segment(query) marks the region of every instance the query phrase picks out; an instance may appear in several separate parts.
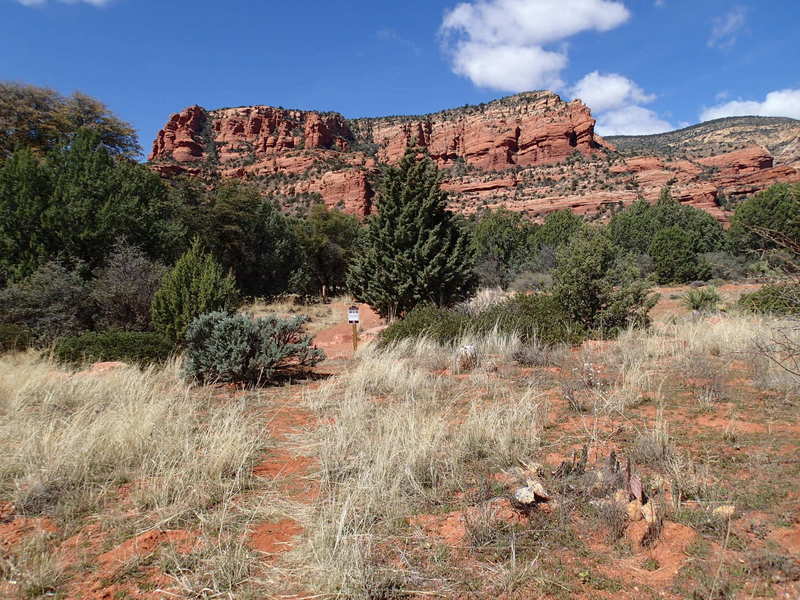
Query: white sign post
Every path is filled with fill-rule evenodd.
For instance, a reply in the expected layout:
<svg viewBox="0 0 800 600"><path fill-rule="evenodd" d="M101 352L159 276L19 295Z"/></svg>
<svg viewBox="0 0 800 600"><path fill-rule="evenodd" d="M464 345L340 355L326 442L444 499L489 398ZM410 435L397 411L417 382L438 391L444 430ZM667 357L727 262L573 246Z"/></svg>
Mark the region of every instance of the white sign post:
<svg viewBox="0 0 800 600"><path fill-rule="evenodd" d="M357 350L358 342L358 326L360 321L359 310L357 306L351 306L348 310L348 321L352 326L352 334L353 346L354 354Z"/></svg>

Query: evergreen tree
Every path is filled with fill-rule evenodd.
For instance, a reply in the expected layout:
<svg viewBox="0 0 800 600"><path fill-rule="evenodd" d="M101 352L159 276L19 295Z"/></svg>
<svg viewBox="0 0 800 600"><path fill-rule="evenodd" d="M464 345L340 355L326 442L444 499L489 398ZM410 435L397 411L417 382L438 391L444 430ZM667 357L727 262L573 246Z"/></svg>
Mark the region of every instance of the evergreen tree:
<svg viewBox="0 0 800 600"><path fill-rule="evenodd" d="M800 184L776 184L738 204L731 220L730 237L735 247L744 250L759 250L781 247L780 239L800 241Z"/></svg>
<svg viewBox="0 0 800 600"><path fill-rule="evenodd" d="M45 217L48 211L52 189L52 180L48 171L28 148L18 150L0 166L0 288L4 280L18 281L34 272L40 266L57 253L58 243L56 232L44 227Z"/></svg>
<svg viewBox="0 0 800 600"><path fill-rule="evenodd" d="M296 221L295 227L304 256L303 281L300 276L294 278L295 285L308 293L319 294L324 288L327 294L345 289L347 269L354 255L361 231L361 225L356 217L334 209L328 209L323 203L313 206L307 218Z"/></svg>
<svg viewBox="0 0 800 600"><path fill-rule="evenodd" d="M446 209L446 193L441 190L439 172L432 160L418 148L410 147L397 165L386 168L377 192L378 214L370 219L361 246L348 274L348 286L357 299L367 303L384 317L401 316L420 303L447 305L467 297L477 283L474 273L474 250L469 235L455 223L453 214Z"/></svg>
<svg viewBox="0 0 800 600"><path fill-rule="evenodd" d="M477 272L483 285L507 287L527 262L531 261L535 251L536 235L538 226L525 220L520 214L504 208L489 210L482 214L472 228L474 246L476 250Z"/></svg>
<svg viewBox="0 0 800 600"><path fill-rule="evenodd" d="M154 328L175 343L182 343L186 330L191 321L202 314L217 311L232 311L238 306L239 296L234 277L230 273L226 275L223 269L210 253L204 251L200 240L196 238L188 251L181 256L171 271L167 273L153 299L151 307L151 315Z"/></svg>
<svg viewBox="0 0 800 600"><path fill-rule="evenodd" d="M695 207L683 205L672 197L669 187L664 187L657 202L653 206L642 198L614 216L609 225L609 233L613 241L619 246L636 254L646 254L654 237L659 231L676 226L689 236L690 245L694 254L721 251L727 249L727 239L723 228L711 215Z"/></svg>
<svg viewBox="0 0 800 600"><path fill-rule="evenodd" d="M582 227L584 223L583 219L568 209L563 209L549 214L542 225L536 232L536 240L540 247L548 247L553 249L557 249L565 244L569 243L572 238Z"/></svg>
<svg viewBox="0 0 800 600"><path fill-rule="evenodd" d="M630 260L609 238L604 231L588 227L580 230L569 243L559 248L554 276L553 295L572 320L588 329L596 329L605 333L610 333L631 325L638 326L649 324L648 313L655 304L657 297L649 295L650 284L641 278L639 271Z"/></svg>
<svg viewBox="0 0 800 600"><path fill-rule="evenodd" d="M145 251L150 257L162 257L172 243L171 219L172 211L168 203L166 190L160 178L142 165L113 156L103 145L99 132L82 128L71 142L49 157L48 164L53 182L53 193L42 225L58 238L59 253L66 258L83 260L90 269L100 267L116 243L123 239Z"/></svg>
<svg viewBox="0 0 800 600"><path fill-rule="evenodd" d="M707 264L693 251L691 238L687 233L678 227L670 227L661 230L656 233L650 245L648 253L652 257L656 275L660 284L684 283L699 279L706 279L710 274L710 270Z"/></svg>

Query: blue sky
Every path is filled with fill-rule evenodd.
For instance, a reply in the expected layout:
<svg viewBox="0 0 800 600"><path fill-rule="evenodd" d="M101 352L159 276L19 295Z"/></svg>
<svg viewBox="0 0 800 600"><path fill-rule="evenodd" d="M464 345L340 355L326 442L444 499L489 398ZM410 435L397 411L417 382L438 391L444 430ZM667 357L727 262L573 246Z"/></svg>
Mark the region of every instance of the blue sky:
<svg viewBox="0 0 800 600"><path fill-rule="evenodd" d="M582 97L593 109L600 133L652 133L698 122L702 119L735 114L761 114L800 117L800 71L799 0L437 0L373 1L314 0L301 2L226 0L0 0L0 79L50 86L66 94L78 89L105 101L115 113L134 124L146 149L170 114L194 103L210 108L255 104L338 111L349 117L420 113L485 101L526 89L552 89L567 98Z"/></svg>

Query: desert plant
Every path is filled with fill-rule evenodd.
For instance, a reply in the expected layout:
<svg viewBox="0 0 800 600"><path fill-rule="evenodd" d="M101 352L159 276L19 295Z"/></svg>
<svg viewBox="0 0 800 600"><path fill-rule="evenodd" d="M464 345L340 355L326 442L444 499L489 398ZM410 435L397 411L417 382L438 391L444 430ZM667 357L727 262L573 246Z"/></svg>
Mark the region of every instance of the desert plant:
<svg viewBox="0 0 800 600"><path fill-rule="evenodd" d="M419 159L420 148L410 147L396 166L387 167L377 193L378 214L370 218L359 251L347 275L348 286L356 298L369 304L384 317L402 316L418 304L429 303L439 306L449 305L468 297L475 286L474 263L474 249L469 235L456 221L452 212L447 209L447 196L440 186L440 175L435 164L426 153Z"/></svg>
<svg viewBox="0 0 800 600"><path fill-rule="evenodd" d="M98 374L72 377L58 366L32 354L0 356L0 436L6 447L0 455L0 491L14 502L19 514L51 514L67 521L85 511L106 494L113 496L118 485L129 480L141 482L129 497L135 507L178 519L194 516L197 511L229 500L243 491L251 479L252 468L263 447L264 438L242 404L222 404L201 390L191 394L175 375L173 364L162 368L120 368Z"/></svg>
<svg viewBox="0 0 800 600"><path fill-rule="evenodd" d="M681 296L681 301L684 306L690 310L704 312L716 310L721 301L721 296L715 287L708 287L691 289Z"/></svg>
<svg viewBox="0 0 800 600"><path fill-rule="evenodd" d="M54 347L54 356L61 362L73 364L102 361L119 361L144 365L165 362L174 351L174 345L166 338L159 333L145 332L107 331L103 332L91 332L76 336L66 337L59 340Z"/></svg>
<svg viewBox="0 0 800 600"><path fill-rule="evenodd" d="M584 227L570 242L559 250L554 277L553 295L570 320L585 328L594 328L606 332L618 330L625 327L646 325L649 321L647 315L658 298L649 294L650 285L639 277L639 272L602 231Z"/></svg>
<svg viewBox="0 0 800 600"><path fill-rule="evenodd" d="M737 304L746 310L757 313L771 313L779 315L800 315L800 284L794 283L767 285L754 292L742 295Z"/></svg>
<svg viewBox="0 0 800 600"><path fill-rule="evenodd" d="M657 232L653 238L648 251L653 260L656 275L660 283L682 283L700 279L706 279L710 274L710 268L698 256L694 251L692 241L689 235L678 227L668 227Z"/></svg>
<svg viewBox="0 0 800 600"><path fill-rule="evenodd" d="M90 295L97 308L95 322L98 328L143 331L150 328L150 306L163 277L167 270L165 266L148 258L140 249L120 242L116 245L112 253L103 267L97 271L95 280L92 282Z"/></svg>
<svg viewBox="0 0 800 600"><path fill-rule="evenodd" d="M212 255L204 251L199 239L195 239L191 247L177 262L170 272L164 276L161 286L154 296L151 308L152 323L157 330L175 343L182 343L188 326L191 321L202 314L215 311L231 311L238 305L239 296L233 276L225 273L222 268Z"/></svg>
<svg viewBox="0 0 800 600"><path fill-rule="evenodd" d="M781 239L800 240L800 185L776 184L738 204L731 220L729 235L734 245L739 248L758 250L768 248L782 247Z"/></svg>
<svg viewBox="0 0 800 600"><path fill-rule="evenodd" d="M381 334L381 345L387 345L404 339L417 338L425 336L441 344L451 343L462 335L468 327L469 317L461 312L445 308L441 308L431 305L422 305L413 309L403 318L392 323Z"/></svg>
<svg viewBox="0 0 800 600"><path fill-rule="evenodd" d="M65 335L72 335L91 328L91 306L87 301L88 291L85 283L76 271L70 271L62 264L50 261L39 268L27 278L0 291L0 323L21 326L27 330L33 343L40 346L44 346Z"/></svg>
<svg viewBox="0 0 800 600"><path fill-rule="evenodd" d="M183 371L190 377L201 381L239 382L257 385L269 381L278 373L286 370L313 366L325 358L324 352L314 347L310 336L303 335L302 326L308 319L304 316L282 319L272 316L253 319L246 315L233 315L221 312L203 314L191 323L186 334L186 350Z"/></svg>

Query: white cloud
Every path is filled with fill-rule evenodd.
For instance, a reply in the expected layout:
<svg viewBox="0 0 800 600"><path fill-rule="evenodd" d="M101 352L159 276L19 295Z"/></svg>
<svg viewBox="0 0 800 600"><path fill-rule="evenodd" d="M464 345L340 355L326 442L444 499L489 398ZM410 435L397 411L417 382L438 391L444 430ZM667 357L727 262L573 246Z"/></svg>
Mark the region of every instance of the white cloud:
<svg viewBox="0 0 800 600"><path fill-rule="evenodd" d="M739 32L745 24L746 18L746 11L744 7L740 6L734 7L726 14L716 18L712 21L712 30L708 42L708 47L727 48L735 44Z"/></svg>
<svg viewBox="0 0 800 600"><path fill-rule="evenodd" d="M569 90L573 97L581 99L591 109L597 120L596 130L601 135L640 135L665 132L674 129L670 123L662 119L652 110L638 105L651 102L657 97L647 93L633 81L619 74L603 74L596 71L585 76Z"/></svg>
<svg viewBox="0 0 800 600"><path fill-rule="evenodd" d="M604 74L594 71L581 79L571 90L573 97L579 98L595 112L599 113L620 108L626 105L651 102L655 99L655 95L647 94L633 81L619 74Z"/></svg>
<svg viewBox="0 0 800 600"><path fill-rule="evenodd" d="M700 117L702 121L731 116L780 116L800 119L800 89L787 89L769 92L763 101L745 100L736 100L710 107L703 110Z"/></svg>
<svg viewBox="0 0 800 600"><path fill-rule="evenodd" d="M57 0L60 2L70 4L75 4L84 3L99 7L110 4L113 0ZM31 7L38 6L43 6L47 4L49 0L16 0L22 5Z"/></svg>
<svg viewBox="0 0 800 600"><path fill-rule="evenodd" d="M514 92L544 88L554 89L563 85L560 75L568 62L566 49L546 49L544 46L562 41L582 31L608 31L628 20L630 13L621 2L614 0L474 0L462 2L446 13L440 30L446 49L451 56L453 70L479 86Z"/></svg>
<svg viewBox="0 0 800 600"><path fill-rule="evenodd" d="M670 123L662 119L652 110L639 106L632 105L606 112L598 117L596 128L598 134L606 136L617 135L643 135L661 133L675 129Z"/></svg>

